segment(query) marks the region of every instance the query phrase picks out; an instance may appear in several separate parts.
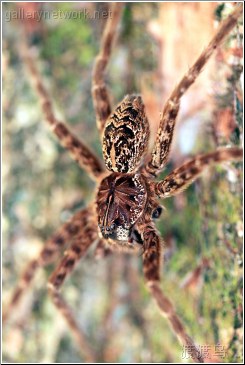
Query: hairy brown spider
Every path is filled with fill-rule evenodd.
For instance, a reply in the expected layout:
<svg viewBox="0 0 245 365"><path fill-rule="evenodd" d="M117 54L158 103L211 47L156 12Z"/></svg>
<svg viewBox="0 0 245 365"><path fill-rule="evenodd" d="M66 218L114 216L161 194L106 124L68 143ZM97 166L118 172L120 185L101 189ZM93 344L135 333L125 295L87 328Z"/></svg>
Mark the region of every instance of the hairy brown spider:
<svg viewBox="0 0 245 365"><path fill-rule="evenodd" d="M175 311L173 306L160 287L160 270L162 254L161 239L155 227L154 220L160 217L162 209L159 200L176 195L188 186L210 165L242 158L243 152L240 148L222 148L216 151L196 157L177 168L162 181L154 181L167 163L181 98L188 88L192 85L215 50L235 25L242 12L242 6L237 6L233 12L221 25L214 37L170 95L162 111L159 128L152 153L147 155L148 142L150 130L142 99L139 95L127 95L113 112L110 105L108 91L105 81L105 71L110 58L116 27L120 19L123 7L123 3L112 3L112 16L108 19L102 38L101 47L94 66L92 92L98 127L103 145L103 154L106 170L96 156L74 135L68 129L65 124L56 119L50 99L36 68L34 60L27 47L23 43L22 56L32 76L36 91L41 101L43 112L53 132L79 165L88 172L98 185L95 200L86 208L78 212L66 223L58 229L48 241L38 257L28 264L4 314L5 321L16 306L33 279L37 268L55 261L57 252L69 241L72 243L49 280L49 292L55 305L63 314L87 360L94 361L93 353L86 339L68 305L62 297L59 290L65 279L73 270L78 260L82 258L90 246L96 241L99 247L112 250L123 249L130 252L142 252L145 281L161 312L169 321L176 335L182 344L188 346L188 351L195 362L204 362L203 358Z"/></svg>

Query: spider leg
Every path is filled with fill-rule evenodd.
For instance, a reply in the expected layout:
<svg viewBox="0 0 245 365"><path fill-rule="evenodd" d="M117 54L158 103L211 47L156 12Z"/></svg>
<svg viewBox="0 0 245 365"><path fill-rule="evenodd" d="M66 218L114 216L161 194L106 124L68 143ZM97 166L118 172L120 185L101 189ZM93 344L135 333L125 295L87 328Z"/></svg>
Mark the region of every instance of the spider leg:
<svg viewBox="0 0 245 365"><path fill-rule="evenodd" d="M99 240L95 249L94 256L97 259L101 259L105 257L106 257L112 253L112 249L109 246L104 239L99 239Z"/></svg>
<svg viewBox="0 0 245 365"><path fill-rule="evenodd" d="M78 344L79 348L85 357L87 362L95 362L93 351L90 345L87 341L85 335L78 325L75 317L71 309L62 296L59 291L60 288L68 274L72 272L74 268L76 263L84 256L88 249L91 245L98 237L97 232L97 228L94 222L88 222L83 228L77 237L76 237L71 246L64 254L64 256L57 268L53 273L50 278L48 284L49 292L53 300L53 302L56 307L61 313L67 322Z"/></svg>
<svg viewBox="0 0 245 365"><path fill-rule="evenodd" d="M15 289L10 300L10 302L3 313L3 321L7 321L14 309L19 303L23 296L30 286L35 276L35 274L38 268L43 267L55 261L59 252L70 240L78 235L81 230L87 223L90 216L89 211L92 210L88 208L82 210L78 212L67 222L60 227L47 242L43 249L41 251L38 257L32 260L28 263L21 276L20 280Z"/></svg>
<svg viewBox="0 0 245 365"><path fill-rule="evenodd" d="M51 99L42 81L39 73L35 64L36 61L30 50L27 45L25 40L23 40L21 50L22 57L24 62L25 63L30 74L33 82L33 86L41 105L43 113L47 121L50 126L52 131L57 137L60 142L70 153L72 158L84 169L89 173L91 177L95 180L99 177L104 170L99 160L89 148L73 134L70 131L64 123L56 119L52 104Z"/></svg>
<svg viewBox="0 0 245 365"><path fill-rule="evenodd" d="M213 53L236 24L239 17L243 11L243 6L237 6L233 12L223 21L214 37L213 37L208 46L204 50L193 65L175 88L165 104L160 120L160 123L151 157L145 168L147 172L153 175L157 175L163 168L166 165L170 150L175 126L180 104L181 97L194 82Z"/></svg>
<svg viewBox="0 0 245 365"><path fill-rule="evenodd" d="M187 333L185 328L177 314L173 305L166 295L163 292L160 286L160 270L162 257L161 252L161 244L159 236L151 222L143 227L144 248L143 259L143 264L144 276L149 290L151 294L154 298L160 311L161 315L167 318L174 332L178 338L181 344L185 347L189 354L195 362L204 362L201 354L194 342Z"/></svg>
<svg viewBox="0 0 245 365"><path fill-rule="evenodd" d="M118 23L119 23L123 7L123 3L113 3L111 7L111 11L106 24L103 34L100 48L100 52L96 58L93 70L92 89L93 102L96 115L97 126L101 136L104 128L105 123L107 119L111 113L111 109L109 95L106 85L105 78L105 71L109 61L112 52L112 48L113 44L116 34L116 28Z"/></svg>
<svg viewBox="0 0 245 365"><path fill-rule="evenodd" d="M243 156L243 150L239 148L233 147L235 148L223 148L211 153L204 154L196 157L177 168L171 173L162 181L153 184L156 195L160 198L165 198L170 197L177 194L187 188L206 168L213 164L224 162L224 161L241 160Z"/></svg>

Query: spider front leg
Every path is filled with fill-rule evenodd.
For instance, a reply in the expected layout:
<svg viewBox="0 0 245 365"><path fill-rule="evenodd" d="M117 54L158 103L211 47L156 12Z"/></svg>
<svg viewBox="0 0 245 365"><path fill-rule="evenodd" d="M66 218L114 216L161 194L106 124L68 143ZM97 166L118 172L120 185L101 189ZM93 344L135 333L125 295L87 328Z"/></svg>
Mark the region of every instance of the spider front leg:
<svg viewBox="0 0 245 365"><path fill-rule="evenodd" d="M50 278L48 284L49 292L57 309L61 312L73 334L76 340L80 350L83 355L84 355L87 362L94 362L95 360L93 351L90 345L86 339L85 335L81 329L78 325L75 317L70 308L59 292L60 288L68 274L72 272L74 268L77 263L85 254L94 241L98 238L97 231L97 227L95 222L88 222L82 229L79 234L73 242L70 248L64 254L64 256L59 265Z"/></svg>
<svg viewBox="0 0 245 365"><path fill-rule="evenodd" d="M25 293L29 288L35 276L35 274L38 268L43 267L54 262L58 254L66 244L78 235L83 227L85 226L90 218L91 214L91 208L87 208L82 210L78 212L67 222L60 227L47 242L37 258L34 259L28 263L22 274L18 284L13 293L9 303L3 312L3 321L7 321L11 314L17 306Z"/></svg>
<svg viewBox="0 0 245 365"><path fill-rule="evenodd" d="M243 156L243 150L239 148L233 147L235 148L223 148L211 153L206 154L198 156L177 168L171 173L162 181L156 183L152 183L156 194L159 198L165 198L173 196L177 194L187 188L205 169L211 165L216 164L227 161L232 161L241 160Z"/></svg>
<svg viewBox="0 0 245 365"><path fill-rule="evenodd" d="M95 180L103 173L103 168L100 161L88 147L73 134L70 131L66 125L62 122L56 119L52 104L51 99L42 81L39 73L35 64L36 61L26 43L25 38L22 43L21 52L24 63L25 63L30 74L33 82L34 90L36 93L40 102L44 116L45 116L46 120L50 126L52 131L56 136L62 145L64 147L69 151L73 159L84 169L89 173L91 177Z"/></svg>
<svg viewBox="0 0 245 365"><path fill-rule="evenodd" d="M161 260L163 260L161 252L161 244L160 239L152 223L150 223L143 226L144 251L143 256L143 264L144 276L149 290L156 302L161 314L168 319L173 330L180 342L187 350L189 354L196 363L205 362L200 352L191 338L187 333L185 328L177 314L173 305L166 295L163 292L160 286L160 274Z"/></svg>
<svg viewBox="0 0 245 365"><path fill-rule="evenodd" d="M243 12L243 8L241 4L236 7L232 14L229 15L227 19L223 21L215 36L213 38L207 47L201 54L194 64L189 70L172 92L165 105L160 119L160 123L153 151L150 159L145 168L147 172L155 176L162 170L165 165L166 165L170 150L175 126L180 104L181 97L194 82L213 53L236 24L238 19Z"/></svg>
<svg viewBox="0 0 245 365"><path fill-rule="evenodd" d="M96 59L93 70L92 89L93 102L96 115L97 126L101 136L104 129L105 123L111 112L110 99L105 80L105 73L112 51L113 44L116 34L116 28L120 20L121 15L123 7L123 3L113 3L112 5L110 14L108 15L108 19L104 30L99 53Z"/></svg>

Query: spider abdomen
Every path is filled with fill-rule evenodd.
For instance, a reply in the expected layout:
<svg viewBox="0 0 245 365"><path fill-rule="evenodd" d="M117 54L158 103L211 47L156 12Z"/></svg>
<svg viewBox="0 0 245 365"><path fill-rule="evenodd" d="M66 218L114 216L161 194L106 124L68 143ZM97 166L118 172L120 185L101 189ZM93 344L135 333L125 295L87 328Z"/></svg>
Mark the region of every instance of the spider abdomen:
<svg viewBox="0 0 245 365"><path fill-rule="evenodd" d="M97 205L98 223L102 236L107 239L108 238L119 241L128 241L131 230L134 225L144 212L147 200L147 191L144 178L139 174L128 174L112 173L101 182L97 196Z"/></svg>
<svg viewBox="0 0 245 365"><path fill-rule="evenodd" d="M139 164L142 156L146 150L149 137L149 126L147 118L146 118L144 105L140 96L132 95L128 95L124 99L117 107L112 115L110 116L105 125L103 140L103 153L106 166L108 170L116 172L128 173L133 171Z"/></svg>

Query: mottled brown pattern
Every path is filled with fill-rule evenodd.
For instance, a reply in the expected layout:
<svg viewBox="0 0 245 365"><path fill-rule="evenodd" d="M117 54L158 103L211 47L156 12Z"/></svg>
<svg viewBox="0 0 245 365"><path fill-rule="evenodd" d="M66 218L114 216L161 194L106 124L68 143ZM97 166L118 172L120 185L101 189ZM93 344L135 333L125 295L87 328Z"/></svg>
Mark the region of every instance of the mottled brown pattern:
<svg viewBox="0 0 245 365"><path fill-rule="evenodd" d="M108 119L105 126L103 141L103 155L107 169L111 171L125 173L134 171L138 166L147 148L149 136L149 126L147 118L146 118L144 105L140 96L134 95L127 95L117 107L114 112Z"/></svg>
<svg viewBox="0 0 245 365"><path fill-rule="evenodd" d="M180 104L181 97L194 82L213 53L220 44L221 44L228 33L236 24L238 19L244 10L241 4L234 11L220 26L216 34L205 49L203 51L196 61L172 92L165 105L160 119L160 123L154 148L152 152L152 156L146 167L146 170L153 175L157 175L163 168L166 165L170 151L174 130L176 120Z"/></svg>
<svg viewBox="0 0 245 365"><path fill-rule="evenodd" d="M193 341L187 333L185 328L177 314L173 305L163 292L160 286L160 278L161 260L163 260L163 256L161 255L162 247L159 236L156 230L152 224L145 224L144 231L144 243L143 264L144 276L148 287L150 292L156 301L162 315L167 318L174 332L182 344L187 347L189 354L195 362L204 362L202 355L195 345Z"/></svg>
<svg viewBox="0 0 245 365"><path fill-rule="evenodd" d="M64 254L64 256L57 268L52 275L49 281L49 286L52 285L57 289L60 287L66 277L73 269L78 260L83 257L87 250L90 246L98 237L98 232L96 222L94 220L87 222L81 221L81 225L79 235L74 238L70 247Z"/></svg>
<svg viewBox="0 0 245 365"><path fill-rule="evenodd" d="M94 241L98 239L95 256L102 257L115 250L141 253L143 258L143 269L146 282L151 294L155 299L161 314L167 318L181 344L189 347L189 353L194 361L203 363L203 359L195 346L194 342L188 335L171 302L165 295L160 287L161 262L163 245L155 227L154 220L160 216L161 208L158 199L174 195L186 188L209 165L242 158L242 150L234 147L220 150L204 155L198 156L175 170L161 182L154 182L153 177L158 174L166 163L168 158L176 120L180 105L181 96L191 86L213 52L221 43L230 30L235 26L238 18L242 13L242 7L236 7L234 11L222 24L213 39L171 94L163 110L157 137L151 158L145 166L143 156L147 149L149 134L149 127L141 97L136 95L126 96L112 114L105 79L105 71L110 58L117 27L124 3L112 3L112 18L109 17L102 37L101 48L94 65L92 90L98 128L103 140L103 155L108 172L104 172L101 163L87 147L71 133L64 124L56 120L51 101L36 69L34 59L27 48L23 48L23 58L29 69L46 119L63 146L71 153L73 157L97 182L96 199L89 207L77 213L54 234L46 244L38 257L29 263L13 293L10 303L3 316L4 321L17 305L34 278L37 268L55 261L58 253L67 244L71 244L49 280L49 290L55 305L64 316L87 362L95 362L93 350L85 335L79 327L71 310L58 291L69 273L71 273L77 263L85 254Z"/></svg>
<svg viewBox="0 0 245 365"><path fill-rule="evenodd" d="M49 287L49 292L53 300L53 302L56 307L60 312L66 320L69 327L77 343L78 347L78 348L81 353L82 358L84 358L86 362L91 363L95 363L95 360L94 351L90 343L87 341L85 333L81 330L77 324L77 321L71 309L67 304L59 292L52 286Z"/></svg>
<svg viewBox="0 0 245 365"><path fill-rule="evenodd" d="M127 241L130 233L130 230L139 218L144 213L147 200L147 191L145 179L141 174L124 174L114 173L103 179L99 187L96 203L97 205L97 210L98 222L102 236L106 239L110 238L119 241Z"/></svg>
<svg viewBox="0 0 245 365"><path fill-rule="evenodd" d="M23 272L17 287L15 289L10 302L3 314L3 319L6 320L11 313L12 309L18 304L25 292L32 282L35 276L36 272L38 268L43 267L54 262L57 258L57 256L61 249L72 240L74 239L81 230L88 222L91 218L91 207L78 212L67 222L60 227L47 242L43 249L41 251L39 256L31 261L26 267Z"/></svg>
<svg viewBox="0 0 245 365"><path fill-rule="evenodd" d="M97 226L95 220L86 220L81 227L79 234L73 241L73 242L69 249L64 254L64 256L57 268L50 277L48 285L49 291L53 300L53 302L56 307L62 314L66 320L80 347L82 355L85 356L87 362L93 362L95 361L92 349L86 338L86 337L82 330L77 324L76 320L69 306L58 291L67 276L71 273L78 262L86 253L88 249L98 237Z"/></svg>
<svg viewBox="0 0 245 365"><path fill-rule="evenodd" d="M159 236L156 231L155 227L151 224L146 224L142 227L143 229L144 248L143 257L143 264L144 276L147 282L158 281L160 280L160 276L161 260L163 260L162 251L162 247Z"/></svg>
<svg viewBox="0 0 245 365"><path fill-rule="evenodd" d="M97 179L103 172L103 168L101 163L94 153L92 153L88 147L84 145L82 141L81 141L71 133L64 123L61 122L56 119L55 115L49 95L43 84L39 73L35 65L35 58L28 49L25 41L23 41L21 53L22 53L22 57L29 71L33 81L34 88L39 98L43 113L53 132L58 138L60 142L70 153L73 159L84 169L88 172L93 179Z"/></svg>
<svg viewBox="0 0 245 365"><path fill-rule="evenodd" d="M116 3L112 4L111 11L111 17L109 17L104 30L101 42L100 52L96 58L93 70L92 89L93 103L96 115L97 126L102 137L105 124L107 119L111 113L110 99L105 80L105 72L111 55L113 43L116 35L116 29L121 16L122 11L123 7L123 3Z"/></svg>
<svg viewBox="0 0 245 365"><path fill-rule="evenodd" d="M169 299L165 295L161 289L158 281L149 281L148 286L149 290L154 298L162 315L167 318L175 334L178 338L180 342L186 349L193 361L197 363L203 363L204 361L203 355L190 337L187 333L180 319L177 314L173 305Z"/></svg>
<svg viewBox="0 0 245 365"><path fill-rule="evenodd" d="M177 194L187 188L205 169L213 164L218 163L225 161L232 161L241 160L243 156L243 151L238 148L223 148L219 150L211 153L198 156L179 167L166 177L163 181L155 183L154 186L155 192L159 198L165 198L173 196Z"/></svg>

